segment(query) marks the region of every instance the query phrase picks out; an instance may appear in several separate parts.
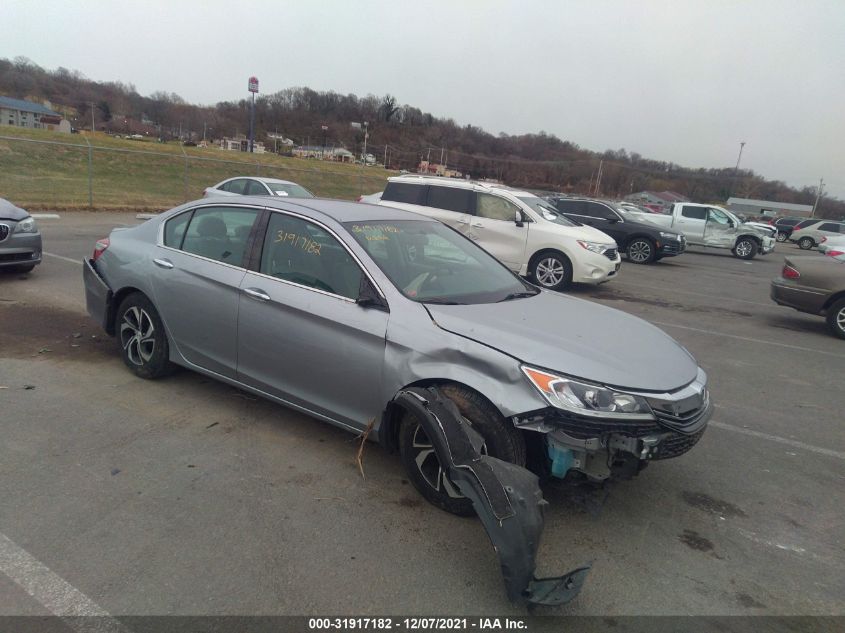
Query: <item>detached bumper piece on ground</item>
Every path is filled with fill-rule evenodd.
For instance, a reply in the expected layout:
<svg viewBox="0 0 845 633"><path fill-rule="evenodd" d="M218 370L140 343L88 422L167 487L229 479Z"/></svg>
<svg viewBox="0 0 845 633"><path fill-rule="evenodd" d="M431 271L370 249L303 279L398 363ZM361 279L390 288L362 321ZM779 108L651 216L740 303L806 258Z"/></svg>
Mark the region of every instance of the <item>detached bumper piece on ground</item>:
<svg viewBox="0 0 845 633"><path fill-rule="evenodd" d="M442 467L464 496L470 499L498 555L508 596L512 602L548 605L559 605L574 599L580 591L590 567L585 565L559 577L537 579L534 575L536 564L535 560L544 521L542 512L545 502L536 476L524 468L481 454L483 438L466 423L453 403L434 389L410 388L399 393L394 402L419 420L432 444Z"/></svg>

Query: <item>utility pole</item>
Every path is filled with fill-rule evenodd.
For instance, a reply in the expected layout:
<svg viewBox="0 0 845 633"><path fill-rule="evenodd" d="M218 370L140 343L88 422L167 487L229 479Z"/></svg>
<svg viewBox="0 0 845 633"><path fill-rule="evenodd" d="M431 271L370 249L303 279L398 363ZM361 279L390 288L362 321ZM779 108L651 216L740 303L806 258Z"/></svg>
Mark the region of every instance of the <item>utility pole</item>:
<svg viewBox="0 0 845 633"><path fill-rule="evenodd" d="M384 150L384 156L383 165L386 170L387 168L387 150L388 146L386 143Z"/></svg>
<svg viewBox="0 0 845 633"><path fill-rule="evenodd" d="M365 167L367 163L367 153L368 127L368 122L365 121L363 124L364 126L364 138L363 149L362 162Z"/></svg>
<svg viewBox="0 0 845 633"><path fill-rule="evenodd" d="M443 159L444 149L445 148L441 147L441 150L440 163L439 163L442 167L443 163Z"/></svg>
<svg viewBox="0 0 845 633"><path fill-rule="evenodd" d="M814 218L821 197L824 184L823 179L821 177L817 193L817 195L812 210L811 217Z"/></svg>
<svg viewBox="0 0 845 633"><path fill-rule="evenodd" d="M250 113L249 130L249 143L248 150L251 154L254 150L254 130L255 108L255 95L258 91L259 87L259 83L257 77L251 76L248 81L248 89L252 94Z"/></svg>
<svg viewBox="0 0 845 633"><path fill-rule="evenodd" d="M90 102L91 107L92 127L92 136L95 130L94 109L94 102Z"/></svg>
<svg viewBox="0 0 845 633"><path fill-rule="evenodd" d="M599 195L600 188L600 184L603 173L603 160L601 158L596 179L595 196Z"/></svg>
<svg viewBox="0 0 845 633"><path fill-rule="evenodd" d="M744 142L740 142L740 148L738 157L735 169L735 173L734 175L736 178L740 164L742 154L744 146L747 143L743 141Z"/></svg>

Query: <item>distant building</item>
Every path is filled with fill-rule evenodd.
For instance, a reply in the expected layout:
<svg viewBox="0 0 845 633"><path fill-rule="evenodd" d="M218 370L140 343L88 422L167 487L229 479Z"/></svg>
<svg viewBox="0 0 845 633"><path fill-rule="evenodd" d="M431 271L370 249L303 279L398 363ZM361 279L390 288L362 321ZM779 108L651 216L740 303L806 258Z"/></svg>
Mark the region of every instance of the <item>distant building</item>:
<svg viewBox="0 0 845 633"><path fill-rule="evenodd" d="M463 178L463 174L459 170L450 169L445 165L433 163L426 161L421 161L418 166L418 172L421 173L430 174L443 177L458 178Z"/></svg>
<svg viewBox="0 0 845 633"><path fill-rule="evenodd" d="M0 96L0 125L52 130L61 132L70 133L71 129L70 123L63 118L61 114L41 104L23 100Z"/></svg>
<svg viewBox="0 0 845 633"><path fill-rule="evenodd" d="M625 196L625 200L637 204L654 206L663 209L668 209L677 202L689 202L689 199L675 192L669 191L658 192L652 191L643 191Z"/></svg>
<svg viewBox="0 0 845 633"><path fill-rule="evenodd" d="M292 155L299 158L313 158L348 163L354 162L354 154L345 148L339 147L307 146L297 146L292 151Z"/></svg>
<svg viewBox="0 0 845 633"><path fill-rule="evenodd" d="M732 197L728 199L726 208L736 213L740 213L750 216L762 216L773 217L777 216L804 217L809 217L812 213L812 205L806 205L751 199L736 198Z"/></svg>
<svg viewBox="0 0 845 633"><path fill-rule="evenodd" d="M224 150L231 151L249 152L249 139L243 136L239 136L234 138L225 137L219 141L219 147ZM254 141L253 146L253 153L257 153L261 154L265 153L265 148L263 143L258 141Z"/></svg>

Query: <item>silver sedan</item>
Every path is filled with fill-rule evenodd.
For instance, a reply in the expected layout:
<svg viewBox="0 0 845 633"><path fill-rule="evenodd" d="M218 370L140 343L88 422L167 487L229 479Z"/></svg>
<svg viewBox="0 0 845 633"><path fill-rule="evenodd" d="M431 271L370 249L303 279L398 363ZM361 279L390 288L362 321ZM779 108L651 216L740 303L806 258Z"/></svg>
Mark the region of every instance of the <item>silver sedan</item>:
<svg viewBox="0 0 845 633"><path fill-rule="evenodd" d="M244 176L227 179L211 187L206 188L203 193L204 197L235 196L245 195L256 196L272 196L302 198L313 198L314 194L300 185L291 181L269 178Z"/></svg>
<svg viewBox="0 0 845 633"><path fill-rule="evenodd" d="M0 198L0 271L5 270L16 272L30 272L42 261L42 237L35 220L27 211L14 205L8 201Z"/></svg>
<svg viewBox="0 0 845 633"><path fill-rule="evenodd" d="M677 456L689 450L700 438L711 412L704 373L687 351L657 327L625 313L584 300L537 289L516 276L476 244L436 220L387 207L318 199L295 201L253 197L193 201L134 228L117 230L99 242L94 257L85 263L85 282L89 312L118 340L126 365L140 377L156 379L178 364L299 410L358 434L372 424L372 437L399 451L412 482L429 501L451 512L470 514L473 508L445 473L425 432L393 406L397 394L407 387L437 385L481 435L488 455L531 468L560 478L574 476L600 482L615 473L635 474L645 461Z"/></svg>

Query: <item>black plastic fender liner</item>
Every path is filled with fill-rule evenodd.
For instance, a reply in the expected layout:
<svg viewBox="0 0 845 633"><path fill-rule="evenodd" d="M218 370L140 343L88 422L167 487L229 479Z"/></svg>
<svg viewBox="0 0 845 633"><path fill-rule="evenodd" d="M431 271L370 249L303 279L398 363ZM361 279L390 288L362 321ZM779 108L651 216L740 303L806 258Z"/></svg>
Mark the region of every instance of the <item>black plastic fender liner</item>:
<svg viewBox="0 0 845 633"><path fill-rule="evenodd" d="M563 604L575 598L579 593L590 567L583 566L559 577L535 579L536 556L544 523L542 507L548 503L542 498L538 477L526 469L480 453L484 440L461 416L456 406L435 388L409 388L398 393L394 402L416 418L423 427L444 470L463 495L470 499L498 555L507 593L510 601L549 605Z"/></svg>

